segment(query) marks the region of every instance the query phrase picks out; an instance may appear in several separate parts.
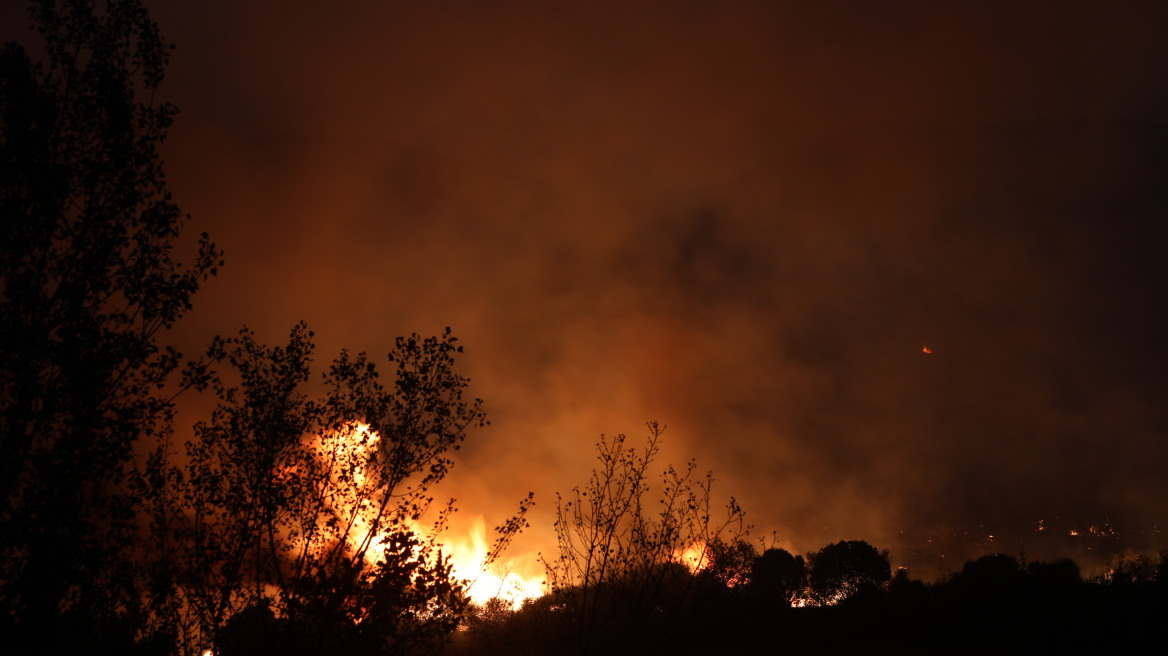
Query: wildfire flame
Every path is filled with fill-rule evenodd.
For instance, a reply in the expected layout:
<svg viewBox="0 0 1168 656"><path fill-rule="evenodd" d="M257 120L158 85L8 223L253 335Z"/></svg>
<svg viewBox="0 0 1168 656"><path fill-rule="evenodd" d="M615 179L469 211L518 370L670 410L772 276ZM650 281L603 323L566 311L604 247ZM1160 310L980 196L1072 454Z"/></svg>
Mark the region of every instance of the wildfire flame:
<svg viewBox="0 0 1168 656"><path fill-rule="evenodd" d="M684 564L690 571L695 572L699 571L707 565L708 557L705 544L700 542L696 542L684 550L679 553L675 552L674 557L676 562Z"/></svg>
<svg viewBox="0 0 1168 656"><path fill-rule="evenodd" d="M466 593L474 603L482 605L494 598L500 599L510 604L513 609L518 609L525 600L535 598L545 593L542 577L525 575L532 573L516 559L498 560L488 566L486 562L489 552L484 519L481 515L476 518L471 531L466 538L443 541L443 552L449 556L455 578L471 582Z"/></svg>
<svg viewBox="0 0 1168 656"><path fill-rule="evenodd" d="M485 521L480 514L476 519L469 534L463 539L436 539L436 545L450 560L453 578L470 582L466 592L473 603L481 605L493 599L497 598L509 603L512 609L518 609L525 600L535 598L545 593L542 577L523 575L529 568L521 567L517 559L497 560L488 566L487 561L490 548L486 538ZM380 438L366 423L357 423L348 436L351 447L365 455L375 447ZM378 537L374 537L366 557L374 563L379 556L381 541ZM353 473L353 480L360 486L365 481L365 472L359 469ZM358 517L354 525L361 531L366 531L370 528L364 518ZM420 534L426 533L419 523L411 522L410 529Z"/></svg>

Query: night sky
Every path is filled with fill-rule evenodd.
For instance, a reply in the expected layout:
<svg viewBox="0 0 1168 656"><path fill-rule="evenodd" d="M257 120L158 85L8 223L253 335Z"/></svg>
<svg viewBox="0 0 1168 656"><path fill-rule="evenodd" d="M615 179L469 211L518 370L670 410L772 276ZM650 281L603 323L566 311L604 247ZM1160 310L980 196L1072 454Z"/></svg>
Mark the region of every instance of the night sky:
<svg viewBox="0 0 1168 656"><path fill-rule="evenodd" d="M174 337L189 354L246 324L274 343L302 318L316 331L321 365L342 347L382 354L396 335L453 329L466 349L464 370L493 425L471 434L443 493L458 498L460 526L480 514L497 525L529 490L536 492L535 526L514 554L549 548L554 492L585 481L600 433L642 436L647 419L668 424L663 460L714 470L717 496L737 496L759 536L777 530L780 545L803 552L840 539L868 539L924 575L946 568L920 550L944 531L970 532L970 551L1085 556L1070 540L1040 544L1039 519L1059 534L1107 523L1132 543L1166 546L1153 528L1168 525L1168 362L1164 248L1168 241L1168 3L578 2L152 2L162 32L176 44L164 92L181 110L164 152L176 202L227 252L227 267L203 288Z"/></svg>

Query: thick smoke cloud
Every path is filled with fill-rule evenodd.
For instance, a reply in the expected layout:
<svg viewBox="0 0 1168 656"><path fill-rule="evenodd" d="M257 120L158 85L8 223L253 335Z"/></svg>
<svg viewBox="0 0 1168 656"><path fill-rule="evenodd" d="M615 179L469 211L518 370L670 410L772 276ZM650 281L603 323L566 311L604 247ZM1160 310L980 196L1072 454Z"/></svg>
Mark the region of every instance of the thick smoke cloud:
<svg viewBox="0 0 1168 656"><path fill-rule="evenodd" d="M468 444L451 486L466 514L501 518L529 488L547 525L553 493L584 479L599 433L638 433L647 418L668 423L666 459L715 469L718 492L738 496L761 534L777 529L782 545L805 551L842 538L867 538L927 574L947 567L924 547L944 531L976 533L960 548L1033 553L1037 521L1066 528L1108 521L1132 535L1165 520L1164 302L1165 117L1165 10L1148 4L987 6L928 3L668 3L602 8L592 3L251 3L159 3L155 15L177 46L167 91L182 110L169 146L169 170L178 201L228 250L228 267L206 288L178 338L193 346L245 322L273 341L302 317L318 332L322 360L341 347L384 352L395 334L453 326L467 348L466 365L494 423ZM521 548L548 549L544 525Z"/></svg>

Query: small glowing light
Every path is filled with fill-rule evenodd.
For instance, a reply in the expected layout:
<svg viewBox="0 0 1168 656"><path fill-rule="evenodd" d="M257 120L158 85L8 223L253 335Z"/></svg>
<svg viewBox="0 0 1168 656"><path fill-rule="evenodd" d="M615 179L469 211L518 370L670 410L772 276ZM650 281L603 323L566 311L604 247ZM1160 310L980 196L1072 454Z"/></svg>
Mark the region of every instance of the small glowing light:
<svg viewBox="0 0 1168 656"><path fill-rule="evenodd" d="M925 354L933 354L933 350L926 346L922 348L922 352Z"/></svg>

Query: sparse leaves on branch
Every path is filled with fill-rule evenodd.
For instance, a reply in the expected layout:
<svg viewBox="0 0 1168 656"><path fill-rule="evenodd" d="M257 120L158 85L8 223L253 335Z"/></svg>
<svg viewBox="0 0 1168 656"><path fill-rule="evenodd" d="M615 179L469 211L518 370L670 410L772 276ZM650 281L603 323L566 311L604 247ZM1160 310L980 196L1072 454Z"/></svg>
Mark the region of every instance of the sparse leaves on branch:
<svg viewBox="0 0 1168 656"><path fill-rule="evenodd" d="M587 654L598 647L595 640L614 640L621 636L662 648L669 635L652 635L653 628L668 633L667 626L675 622L691 588L694 574L707 564L706 546L718 540L736 541L745 532L744 513L732 497L717 517L712 507L712 474L696 475L696 463L691 460L681 472L669 465L656 477L650 469L660 450L664 427L652 421L643 447L626 446L626 436L602 437L597 444L597 466L583 487L576 487L565 497L557 495L555 528L559 550L552 558L542 557L555 602L563 604L568 634L573 636L571 649ZM651 618L646 613L666 613Z"/></svg>

